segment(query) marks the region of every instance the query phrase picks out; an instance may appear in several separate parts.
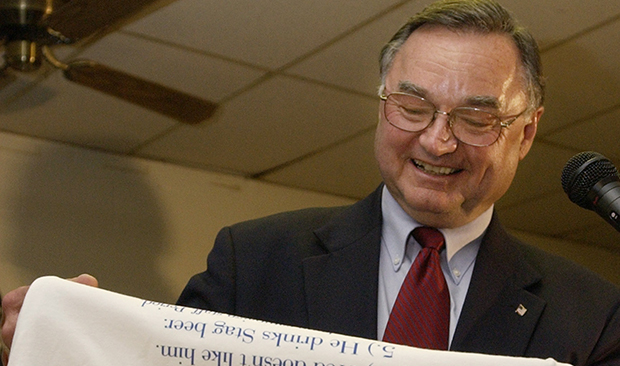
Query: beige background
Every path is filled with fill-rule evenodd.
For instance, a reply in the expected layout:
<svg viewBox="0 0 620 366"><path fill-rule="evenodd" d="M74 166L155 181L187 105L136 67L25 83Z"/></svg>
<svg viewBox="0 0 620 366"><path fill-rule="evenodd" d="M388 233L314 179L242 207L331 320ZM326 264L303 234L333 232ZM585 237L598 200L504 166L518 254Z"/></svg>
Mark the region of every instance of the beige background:
<svg viewBox="0 0 620 366"><path fill-rule="evenodd" d="M138 158L116 155L0 132L0 263L0 290L4 293L44 275L73 276L86 271L98 277L102 287L130 295L166 302L174 302L190 276L205 269L205 260L218 230L225 225L277 212L311 206L323 206L347 204L354 201L346 198L279 186L274 184L187 168ZM547 250L558 253L588 266L620 285L620 256L602 248L515 232L519 236Z"/></svg>
<svg viewBox="0 0 620 366"><path fill-rule="evenodd" d="M17 79L0 88L0 130L90 148L228 174L301 189L360 200L380 182L373 155L373 137L380 103L377 96L379 51L405 20L434 0L158 0L152 8L110 29L110 33L69 46L54 47L57 55L64 63L83 57L220 104L216 116L193 127L63 79L62 72L46 65L39 73L9 73ZM512 229L603 248L620 255L620 234L596 215L570 202L560 184L561 171L568 160L580 151L595 150L620 165L620 0L499 0L530 29L540 44L544 70L548 83L544 112L534 147L519 168L513 187L497 206L504 223Z"/></svg>

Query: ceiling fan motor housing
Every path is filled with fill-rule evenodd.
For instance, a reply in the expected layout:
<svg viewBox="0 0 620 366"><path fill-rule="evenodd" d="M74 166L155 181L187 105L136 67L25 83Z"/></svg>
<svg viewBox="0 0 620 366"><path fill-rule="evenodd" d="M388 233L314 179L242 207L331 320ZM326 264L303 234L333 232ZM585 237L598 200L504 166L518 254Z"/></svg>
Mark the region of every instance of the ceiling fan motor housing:
<svg viewBox="0 0 620 366"><path fill-rule="evenodd" d="M33 71L40 68L42 61L41 46L59 43L59 38L49 32L43 21L48 14L58 5L59 1L53 0L3 0L0 4L0 40L4 45L4 60L7 66L20 71Z"/></svg>
<svg viewBox="0 0 620 366"><path fill-rule="evenodd" d="M58 44L71 44L99 32L100 34L113 24L143 9L158 0L0 0L0 44L4 49L4 64L0 64L0 76L4 75L4 69L11 68L20 71L33 71L39 69L43 60L47 60L54 68L62 70L66 79L81 85L127 101L187 124L197 124L212 116L217 107L215 103L197 97L88 60L75 60L65 63L57 59L51 51L52 46Z"/></svg>

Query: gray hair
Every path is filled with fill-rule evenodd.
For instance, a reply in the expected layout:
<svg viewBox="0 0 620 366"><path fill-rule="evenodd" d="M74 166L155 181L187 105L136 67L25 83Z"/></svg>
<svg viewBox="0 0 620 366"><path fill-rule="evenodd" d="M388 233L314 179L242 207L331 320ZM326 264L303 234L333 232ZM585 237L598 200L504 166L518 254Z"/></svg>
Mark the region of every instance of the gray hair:
<svg viewBox="0 0 620 366"><path fill-rule="evenodd" d="M414 31L424 25L437 25L456 30L464 30L485 33L504 33L510 36L515 43L519 51L524 72L525 84L529 93L529 102L531 107L535 108L543 105L545 84L542 72L542 67L538 45L536 41L529 31L519 25L511 13L493 0L446 0L436 2L428 6L421 12L409 19L383 48L380 55L381 90L385 87L386 76L392 65L395 56L405 42Z"/></svg>

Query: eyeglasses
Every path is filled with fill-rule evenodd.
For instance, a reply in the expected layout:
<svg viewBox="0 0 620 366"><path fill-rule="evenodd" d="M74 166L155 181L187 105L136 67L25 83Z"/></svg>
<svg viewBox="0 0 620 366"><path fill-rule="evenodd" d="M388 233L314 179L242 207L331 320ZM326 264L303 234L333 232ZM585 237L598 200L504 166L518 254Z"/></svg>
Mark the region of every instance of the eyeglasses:
<svg viewBox="0 0 620 366"><path fill-rule="evenodd" d="M394 92L386 95L382 93L379 97L384 101L384 114L388 122L395 127L404 131L413 132L420 132L432 124L439 113L447 116L450 129L457 140L468 145L481 147L491 145L497 141L501 133L501 129L509 126L524 113L527 109L516 115L502 117L478 108L470 107L457 107L448 112L438 110L436 106L422 97L406 93Z"/></svg>

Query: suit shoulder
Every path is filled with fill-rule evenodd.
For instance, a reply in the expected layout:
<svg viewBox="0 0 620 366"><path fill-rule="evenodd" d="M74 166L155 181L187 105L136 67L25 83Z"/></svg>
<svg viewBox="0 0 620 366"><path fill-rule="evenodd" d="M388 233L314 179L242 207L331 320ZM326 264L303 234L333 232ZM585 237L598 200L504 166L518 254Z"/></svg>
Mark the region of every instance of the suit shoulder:
<svg viewBox="0 0 620 366"><path fill-rule="evenodd" d="M319 254L324 252L316 235L314 232L345 210L347 206L310 208L274 214L264 217L241 222L224 228L220 231L216 240L216 246L223 242L233 247L238 257L246 254L252 257L262 256L273 257L280 256L285 259L288 255L299 255L303 257Z"/></svg>
<svg viewBox="0 0 620 366"><path fill-rule="evenodd" d="M233 231L257 231L262 232L271 229L278 229L279 232L283 229L294 230L306 229L312 230L323 225L332 218L345 210L351 206L338 206L334 207L316 207L278 213L259 218L236 223L230 227Z"/></svg>

